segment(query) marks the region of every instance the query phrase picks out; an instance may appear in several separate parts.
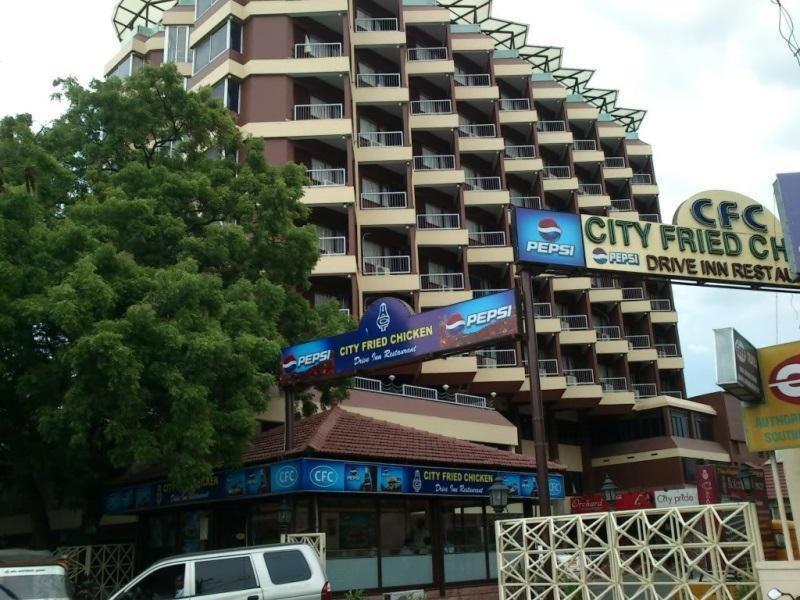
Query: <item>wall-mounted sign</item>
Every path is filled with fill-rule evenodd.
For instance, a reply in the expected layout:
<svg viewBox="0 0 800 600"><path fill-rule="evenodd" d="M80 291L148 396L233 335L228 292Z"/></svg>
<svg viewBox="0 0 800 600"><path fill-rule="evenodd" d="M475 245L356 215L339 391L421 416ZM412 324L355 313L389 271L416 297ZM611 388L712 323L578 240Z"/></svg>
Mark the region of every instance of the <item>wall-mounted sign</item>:
<svg viewBox="0 0 800 600"><path fill-rule="evenodd" d="M106 494L105 513L132 512L187 504L300 492L390 494L467 497L481 496L486 497L498 471L340 461L323 459L300 458L258 467L221 472L207 485L190 494L168 493L166 482L146 483L114 490ZM535 498L538 487L535 473L511 472L500 471L514 498ZM565 496L565 477L559 473L548 473L550 498L562 500Z"/></svg>
<svg viewBox="0 0 800 600"><path fill-rule="evenodd" d="M732 328L714 329L715 336L717 384L721 387L741 400L750 403L763 403L757 350L749 341Z"/></svg>
<svg viewBox="0 0 800 600"><path fill-rule="evenodd" d="M698 491L696 487L688 488L665 490L658 490L653 492L656 508L670 508L688 506L695 506L700 504Z"/></svg>
<svg viewBox="0 0 800 600"><path fill-rule="evenodd" d="M774 190L778 211L786 242L789 262L793 273L800 274L800 173L777 174Z"/></svg>
<svg viewBox="0 0 800 600"><path fill-rule="evenodd" d="M445 307L416 315L406 303L394 298L386 298L375 301L365 313L357 330L329 338L315 340L284 349L282 355L280 379L282 384L301 384L346 377L357 372L366 372L408 362L425 360L434 356L451 354L473 346L517 335L520 330L516 294L513 289Z"/></svg>
<svg viewBox="0 0 800 600"><path fill-rule="evenodd" d="M697 194L682 204L677 210L673 224L581 214L579 225L575 214L515 208L515 251L518 262L557 269L565 267L636 274L675 279L745 285L752 287L800 287L788 263L787 249L780 224L775 216L754 200L733 192L715 190ZM584 253L583 260L579 254L581 245Z"/></svg>
<svg viewBox="0 0 800 600"><path fill-rule="evenodd" d="M743 418L747 439L748 449L755 451L765 451L794 448L800 448L800 341L759 349L758 352L764 403L752 406L743 406Z"/></svg>
<svg viewBox="0 0 800 600"><path fill-rule="evenodd" d="M629 510L638 510L652 508L654 507L652 495L650 491L644 491L640 492L618 492L614 506L614 511ZM570 509L572 514L582 514L598 512L606 512L612 509L601 494L594 495L572 497L570 501Z"/></svg>

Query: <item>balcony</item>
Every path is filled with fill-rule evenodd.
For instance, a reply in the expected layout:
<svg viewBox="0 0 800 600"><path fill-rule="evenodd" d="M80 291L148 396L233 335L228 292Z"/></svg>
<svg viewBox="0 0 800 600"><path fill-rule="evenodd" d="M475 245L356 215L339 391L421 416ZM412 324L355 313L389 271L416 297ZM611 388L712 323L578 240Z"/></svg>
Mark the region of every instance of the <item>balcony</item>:
<svg viewBox="0 0 800 600"><path fill-rule="evenodd" d="M294 120L338 119L342 119L344 114L343 109L343 104L311 104L295 105L293 111L293 116Z"/></svg>
<svg viewBox="0 0 800 600"><path fill-rule="evenodd" d="M627 162L625 157L606 157L604 161L604 167L608 169L622 169L627 168Z"/></svg>
<svg viewBox="0 0 800 600"><path fill-rule="evenodd" d="M658 194L659 190L651 174L647 173L632 173L631 182L633 196L654 196Z"/></svg>
<svg viewBox="0 0 800 600"><path fill-rule="evenodd" d="M347 186L347 173L345 168L328 168L326 169L309 169L305 172L309 180L304 189L304 193L301 200L303 204L315 206L320 205L344 205L353 204L355 200L354 188Z"/></svg>
<svg viewBox="0 0 800 600"><path fill-rule="evenodd" d="M407 274L411 274L411 263L410 256L406 255L398 255L394 256L385 256L363 257L362 271L364 275L374 276Z"/></svg>
<svg viewBox="0 0 800 600"><path fill-rule="evenodd" d="M416 240L418 246L466 246L468 243L466 230L461 228L460 216L457 212L449 214L417 214L417 233Z"/></svg>
<svg viewBox="0 0 800 600"><path fill-rule="evenodd" d="M319 243L320 258L314 268L312 274L320 276L325 275L351 275L357 272L355 256L347 255L347 240L345 236L320 236Z"/></svg>
<svg viewBox="0 0 800 600"><path fill-rule="evenodd" d="M571 178L571 170L569 166L544 166L544 179L548 180L557 179L567 179Z"/></svg>
<svg viewBox="0 0 800 600"><path fill-rule="evenodd" d="M333 58L342 56L342 43L336 42L332 43L305 43L295 44L294 49L294 58L299 59L324 58Z"/></svg>
<svg viewBox="0 0 800 600"><path fill-rule="evenodd" d="M447 47L423 47L421 48L409 48L407 54L408 61L406 67L408 76L452 73L456 70L453 60L449 59Z"/></svg>
<svg viewBox="0 0 800 600"><path fill-rule="evenodd" d="M633 205L633 201L630 199L611 199L611 205L609 208L609 212L635 212L635 209Z"/></svg>
<svg viewBox="0 0 800 600"><path fill-rule="evenodd" d="M525 124L538 121L538 115L536 111L532 106L529 98L503 98L499 100L499 120L501 124L508 124L521 123ZM497 74L497 66L495 66L495 71Z"/></svg>
<svg viewBox="0 0 800 600"><path fill-rule="evenodd" d="M371 104L400 103L409 101L409 92L407 87L402 87L400 73L365 73L356 75L356 88L353 92L353 100L359 104L366 103Z"/></svg>
<svg viewBox="0 0 800 600"><path fill-rule="evenodd" d="M534 145L528 144L526 145L507 145L503 147L504 165L505 171L509 173L539 171L543 170L543 162L541 158L537 158L537 151Z"/></svg>
<svg viewBox="0 0 800 600"><path fill-rule="evenodd" d="M654 344L659 358L672 357L676 357L680 356L677 344Z"/></svg>
<svg viewBox="0 0 800 600"><path fill-rule="evenodd" d="M600 196L604 195L604 192L602 184L590 183L580 183L578 187L578 194L588 196Z"/></svg>
<svg viewBox="0 0 800 600"><path fill-rule="evenodd" d="M531 107L530 98L515 98L517 99L502 98L499 103L500 111L503 112L509 112L530 111Z"/></svg>
<svg viewBox="0 0 800 600"><path fill-rule="evenodd" d="M496 128L494 124L488 123L486 124L467 124L459 126L459 150L462 152L500 152L503 148L503 140L497 137Z"/></svg>
<svg viewBox="0 0 800 600"><path fill-rule="evenodd" d="M667 299L651 299L650 302L652 311L663 312L667 312L672 311L672 305L671 300Z"/></svg>
<svg viewBox="0 0 800 600"><path fill-rule="evenodd" d="M495 100L499 99L499 88L492 85L492 79L490 74L456 74L454 78L455 84L455 96L456 100Z"/></svg>
<svg viewBox="0 0 800 600"><path fill-rule="evenodd" d="M534 317L536 319L549 319L553 317L552 307L550 303L534 303L533 307Z"/></svg>
<svg viewBox="0 0 800 600"><path fill-rule="evenodd" d="M597 354L605 354L622 355L629 353L629 346L627 340L623 339L621 327L617 326L597 326L595 329L597 339L596 350Z"/></svg>
<svg viewBox="0 0 800 600"><path fill-rule="evenodd" d="M607 208L610 204L610 197L605 192L602 184L594 183L579 183L577 192L578 196L578 207L581 209L586 209Z"/></svg>
<svg viewBox="0 0 800 600"><path fill-rule="evenodd" d="M441 99L439 100L417 100L411 102L411 115L417 115L446 114L450 114L454 111L451 99Z"/></svg>
<svg viewBox="0 0 800 600"><path fill-rule="evenodd" d="M399 30L399 22L397 18L357 18L355 21L355 32L390 32Z"/></svg>
<svg viewBox="0 0 800 600"><path fill-rule="evenodd" d="M292 138L318 138L322 136L346 136L352 134L352 123L349 118L345 118L343 104L339 103L314 103L293 105L292 118L290 122L261 123L256 125L262 129L258 135L269 138L279 137ZM256 131L250 131L254 136Z"/></svg>
<svg viewBox="0 0 800 600"><path fill-rule="evenodd" d="M650 337L647 335L629 335L625 337L628 342L630 350L634 350L651 349L651 344Z"/></svg>
<svg viewBox="0 0 800 600"><path fill-rule="evenodd" d="M479 369L487 369L516 367L518 362L515 349L483 349L475 351Z"/></svg>
<svg viewBox="0 0 800 600"><path fill-rule="evenodd" d="M629 347L628 358L629 362L654 362L658 359L656 350L653 346L649 335L628 335L626 338Z"/></svg>
<svg viewBox="0 0 800 600"><path fill-rule="evenodd" d="M403 131L375 131L373 132L358 132L358 144L359 148L392 147L403 147Z"/></svg>
<svg viewBox="0 0 800 600"><path fill-rule="evenodd" d="M635 185L653 185L653 180L651 175L646 173L634 173L632 177L631 183Z"/></svg>
<svg viewBox="0 0 800 600"><path fill-rule="evenodd" d="M438 100L418 100L410 102L410 127L413 129L423 129L427 130L436 129L455 129L459 127L459 116L453 112L453 102L449 99L440 99Z"/></svg>
<svg viewBox="0 0 800 600"><path fill-rule="evenodd" d="M653 299L650 301L651 313L651 321L655 324L664 324L677 323L677 313L674 308L670 299Z"/></svg>
<svg viewBox="0 0 800 600"><path fill-rule="evenodd" d="M588 330L589 328L587 315L561 315L560 318L562 332L563 331Z"/></svg>
<svg viewBox="0 0 800 600"><path fill-rule="evenodd" d="M346 244L347 238L344 236L324 236L319 238L319 250L321 255L336 256L341 256L346 255Z"/></svg>
<svg viewBox="0 0 800 600"><path fill-rule="evenodd" d="M636 400L656 397L658 395L657 388L656 384L652 383L633 383L632 387Z"/></svg>
<svg viewBox="0 0 800 600"><path fill-rule="evenodd" d="M572 191L578 189L578 182L577 178L573 177L569 166L544 166L543 171L543 179L544 177L543 187L545 192Z"/></svg>
<svg viewBox="0 0 800 600"><path fill-rule="evenodd" d="M510 196L510 203L514 206L523 208L542 210L544 207L541 197L537 196Z"/></svg>
<svg viewBox="0 0 800 600"><path fill-rule="evenodd" d="M565 121L555 120L551 120L549 121L541 121L537 122L536 127L537 131L541 133L546 133L567 132L568 130Z"/></svg>
<svg viewBox="0 0 800 600"><path fill-rule="evenodd" d="M514 261L513 253L513 249L508 245L505 231L468 231L469 247L467 253L468 264L500 264L504 266Z"/></svg>
<svg viewBox="0 0 800 600"><path fill-rule="evenodd" d="M401 88L401 77L400 73L366 73L356 75L356 84L358 88Z"/></svg>
<svg viewBox="0 0 800 600"><path fill-rule="evenodd" d="M595 275L591 277L591 288L589 292L589 300L593 303L612 303L621 302L623 297L619 281L612 276L604 275Z"/></svg>
<svg viewBox="0 0 800 600"><path fill-rule="evenodd" d="M574 140L573 147L575 151L597 151L597 145L595 140Z"/></svg>
<svg viewBox="0 0 800 600"><path fill-rule="evenodd" d="M574 141L572 134L569 130L565 121L537 121L536 128L538 132L538 139L539 143L544 145L551 144L570 144Z"/></svg>
<svg viewBox="0 0 800 600"><path fill-rule="evenodd" d="M645 299L645 292L644 288L636 287L628 287L622 289L623 296L623 300L630 301L636 301Z"/></svg>
<svg viewBox="0 0 800 600"><path fill-rule="evenodd" d="M558 377L561 375L559 363L557 359L540 359L538 362L539 376L540 378L553 377Z"/></svg>
<svg viewBox="0 0 800 600"><path fill-rule="evenodd" d="M455 155L422 155L413 157L413 165L414 171L424 171L431 170L435 171L440 170L454 170L456 164Z"/></svg>
<svg viewBox="0 0 800 600"><path fill-rule="evenodd" d="M612 341L623 340L620 326L599 326L595 328L597 334L598 343L602 341Z"/></svg>
<svg viewBox="0 0 800 600"><path fill-rule="evenodd" d="M322 187L345 186L347 174L345 168L333 168L331 169L309 169L305 172L310 180L308 187Z"/></svg>
<svg viewBox="0 0 800 600"><path fill-rule="evenodd" d="M504 157L508 160L526 160L535 159L537 156L535 145L506 145L504 148Z"/></svg>
<svg viewBox="0 0 800 600"><path fill-rule="evenodd" d="M385 255L381 256L370 256L362 258L362 274L365 276L359 279L359 288L362 293L377 294L400 292L413 292L419 290L419 276L411 273L411 257L407 255Z"/></svg>
<svg viewBox="0 0 800 600"><path fill-rule="evenodd" d="M456 156L451 154L449 155L422 155L413 157L413 185L418 186L434 187L437 186L455 186L464 184L464 170L456 168Z"/></svg>
<svg viewBox="0 0 800 600"><path fill-rule="evenodd" d="M629 179L633 176L633 171L628 165L625 157L606 157L604 162L603 173L605 178L609 180L620 179Z"/></svg>
<svg viewBox="0 0 800 600"><path fill-rule="evenodd" d="M595 383L594 376L594 369L566 369L563 371L566 378L567 387L573 386L592 385Z"/></svg>
<svg viewBox="0 0 800 600"><path fill-rule="evenodd" d="M484 176L480 177L469 177L465 178L465 189L468 191L500 191L502 188L502 181L500 177L496 176Z"/></svg>
<svg viewBox="0 0 800 600"><path fill-rule="evenodd" d="M477 87L488 87L492 85L491 75L487 73L485 74L456 74L454 78L456 86Z"/></svg>
<svg viewBox="0 0 800 600"><path fill-rule="evenodd" d="M460 215L457 213L453 213L449 214L419 214L417 217L417 225L418 229L446 229L444 230L460 229Z"/></svg>
<svg viewBox="0 0 800 600"><path fill-rule="evenodd" d="M507 205L510 201L510 194L502 189L502 181L500 177L496 176L480 176L478 177L467 177L464 181L464 202L466 206L491 205Z"/></svg>
<svg viewBox="0 0 800 600"><path fill-rule="evenodd" d="M625 393L629 391L626 377L603 377L599 380L604 393Z"/></svg>
<svg viewBox="0 0 800 600"><path fill-rule="evenodd" d="M504 231L470 231L468 235L469 237L469 246L472 247L482 248L501 247L506 246L506 235Z"/></svg>
<svg viewBox="0 0 800 600"><path fill-rule="evenodd" d="M596 332L589 327L589 318L585 315L559 315L560 331L559 340L562 345L577 345L594 344L597 340Z"/></svg>
<svg viewBox="0 0 800 600"><path fill-rule="evenodd" d="M659 369L670 370L678 370L684 368L684 361L679 352L677 344L655 344L655 348L657 353L657 365Z"/></svg>
<svg viewBox="0 0 800 600"><path fill-rule="evenodd" d="M487 124L468 124L459 126L458 133L459 131L459 137L464 138L496 138L496 128L494 124L489 123Z"/></svg>
<svg viewBox="0 0 800 600"><path fill-rule="evenodd" d="M362 210L393 209L403 209L408 207L408 200L406 191L398 191L396 192L362 192L361 197L361 202L360 206Z"/></svg>
<svg viewBox="0 0 800 600"><path fill-rule="evenodd" d="M600 150L598 150L596 141L591 139L583 139L579 140L574 140L573 145L572 157L575 163L591 163L593 164L602 163L604 159L604 153Z"/></svg>
<svg viewBox="0 0 800 600"><path fill-rule="evenodd" d="M447 402L475 408L492 409L491 405L485 397L459 393L451 394L434 388L404 384L400 385L388 384L376 379L361 377L356 377L353 381L352 389L377 393L396 395L411 398L442 402Z"/></svg>
<svg viewBox="0 0 800 600"><path fill-rule="evenodd" d="M362 192L361 196L360 205L362 212L359 218L360 226L414 225L416 221L416 216L413 209L408 208L408 200L406 191L389 191L385 192Z"/></svg>
<svg viewBox="0 0 800 600"><path fill-rule="evenodd" d="M474 298L478 298L487 296L502 292L508 291L508 288L485 288L477 289L473 288L472 292Z"/></svg>
<svg viewBox="0 0 800 600"><path fill-rule="evenodd" d="M404 136L402 131L373 131L371 132L361 132L357 134L358 145L355 155L358 162L363 163L383 163L401 161L410 161L412 154L411 146L404 146Z"/></svg>
<svg viewBox="0 0 800 600"><path fill-rule="evenodd" d="M424 291L459 291L464 290L464 275L461 272L445 273L420 274L420 289Z"/></svg>
<svg viewBox="0 0 800 600"><path fill-rule="evenodd" d="M448 60L448 51L447 47L419 47L415 48L409 48L407 52L408 61L414 62L419 61L439 61Z"/></svg>
<svg viewBox="0 0 800 600"><path fill-rule="evenodd" d="M645 213L639 215L639 220L644 221L656 223L661 223L661 218L660 214L656 213Z"/></svg>

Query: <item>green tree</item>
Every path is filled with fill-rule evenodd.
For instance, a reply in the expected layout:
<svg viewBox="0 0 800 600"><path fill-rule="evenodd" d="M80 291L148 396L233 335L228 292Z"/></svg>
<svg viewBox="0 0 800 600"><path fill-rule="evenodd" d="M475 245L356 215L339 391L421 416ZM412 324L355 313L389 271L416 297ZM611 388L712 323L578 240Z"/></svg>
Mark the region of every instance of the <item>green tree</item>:
<svg viewBox="0 0 800 600"><path fill-rule="evenodd" d="M265 163L261 141L242 138L229 112L206 90L187 94L175 68L146 68L127 80L94 81L87 89L71 79L58 81L56 97L67 103L65 114L50 126L35 133L29 116L7 117L0 124L0 471L5 483L24 496L38 525L46 527L42 496L45 491L80 501L89 522L99 516L102 484L130 467L159 466L180 489L194 489L218 466L236 464L254 432L256 414L265 409L270 389L275 385L280 348L286 344L343 330L349 324L333 305L314 310L302 296L318 254L316 234L300 201L305 175L301 166L271 167Z"/></svg>

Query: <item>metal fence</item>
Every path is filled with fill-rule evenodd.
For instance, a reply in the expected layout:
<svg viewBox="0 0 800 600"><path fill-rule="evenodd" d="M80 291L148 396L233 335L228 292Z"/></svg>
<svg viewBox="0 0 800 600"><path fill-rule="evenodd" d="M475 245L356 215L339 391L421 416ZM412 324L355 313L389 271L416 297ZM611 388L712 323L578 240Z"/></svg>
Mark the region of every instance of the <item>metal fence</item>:
<svg viewBox="0 0 800 600"><path fill-rule="evenodd" d="M540 359L538 362L539 377L555 377L560 375L559 363L557 359Z"/></svg>
<svg viewBox="0 0 800 600"><path fill-rule="evenodd" d="M511 196L510 199L512 205L517 206L523 208L542 209L543 205L541 197L537 196Z"/></svg>
<svg viewBox="0 0 800 600"><path fill-rule="evenodd" d="M486 87L491 86L491 74L455 74L454 80L457 86L480 87Z"/></svg>
<svg viewBox="0 0 800 600"><path fill-rule="evenodd" d="M359 147L396 147L403 146L403 131L376 131L374 132L362 132L358 133L358 143Z"/></svg>
<svg viewBox="0 0 800 600"><path fill-rule="evenodd" d="M672 303L670 299L651 299L651 310L655 312L667 312L672 311Z"/></svg>
<svg viewBox="0 0 800 600"><path fill-rule="evenodd" d="M651 349L651 341L649 335L630 335L626 336L629 346L631 350L647 349Z"/></svg>
<svg viewBox="0 0 800 600"><path fill-rule="evenodd" d="M622 288L623 300L631 300L636 301L645 299L645 292L643 288L639 287L630 287L626 288Z"/></svg>
<svg viewBox="0 0 800 600"><path fill-rule="evenodd" d="M513 160L528 159L532 159L536 158L536 147L533 145L508 145L504 147L504 154L505 158Z"/></svg>
<svg viewBox="0 0 800 600"><path fill-rule="evenodd" d="M639 215L639 219L642 221L654 222L657 223L661 222L661 218L660 214L656 213L643 213Z"/></svg>
<svg viewBox="0 0 800 600"><path fill-rule="evenodd" d="M581 183L578 187L578 195L587 195L596 196L603 195L603 184L587 183Z"/></svg>
<svg viewBox="0 0 800 600"><path fill-rule="evenodd" d="M508 288L472 288L473 297L476 298L482 297L498 293L503 292L508 290Z"/></svg>
<svg viewBox="0 0 800 600"><path fill-rule="evenodd" d="M530 98L504 98L500 100L500 111L526 111L531 109Z"/></svg>
<svg viewBox="0 0 800 600"><path fill-rule="evenodd" d="M506 245L506 236L504 231L471 231L469 234L469 246L474 247L501 247Z"/></svg>
<svg viewBox="0 0 800 600"><path fill-rule="evenodd" d="M400 192L361 192L361 209L380 209L403 208L407 208L408 205L407 192L404 191Z"/></svg>
<svg viewBox="0 0 800 600"><path fill-rule="evenodd" d="M91 600L105 600L133 578L135 566L135 544L109 544L105 545L73 546L58 547L54 554L66 561L69 578L74 584L82 580L87 579L93 583L95 591Z"/></svg>
<svg viewBox="0 0 800 600"><path fill-rule="evenodd" d="M362 271L364 275L381 275L408 274L411 272L410 265L410 256L406 255L399 255L395 256L384 256L364 257L362 263Z"/></svg>
<svg viewBox="0 0 800 600"><path fill-rule="evenodd" d="M585 330L589 329L588 322L588 317L585 315L561 315L560 317L561 327L562 331L579 330Z"/></svg>
<svg viewBox="0 0 800 600"><path fill-rule="evenodd" d="M751 503L741 503L568 515L522 519L499 520L495 524L499 600L663 600L691 600L697 598L720 600L757 600L760 596L756 564L763 556L755 508Z"/></svg>
<svg viewBox="0 0 800 600"><path fill-rule="evenodd" d="M479 368L494 368L513 367L517 366L516 350L512 349L482 349L475 352Z"/></svg>
<svg viewBox="0 0 800 600"><path fill-rule="evenodd" d="M628 392L627 378L623 377L604 377L600 379L600 384L604 393L621 393Z"/></svg>
<svg viewBox="0 0 800 600"><path fill-rule="evenodd" d="M460 215L457 213L446 213L444 214L421 214L417 215L417 227L420 229L460 229Z"/></svg>
<svg viewBox="0 0 800 600"><path fill-rule="evenodd" d="M397 31L399 28L398 18L357 18L355 21L355 25L356 31L366 31L370 32L377 31Z"/></svg>
<svg viewBox="0 0 800 600"><path fill-rule="evenodd" d="M307 43L295 44L295 58L321 58L338 57L342 56L342 44L338 42L333 43Z"/></svg>
<svg viewBox="0 0 800 600"><path fill-rule="evenodd" d="M594 373L593 369L565 369L564 374L568 386L593 385L594 383Z"/></svg>
<svg viewBox="0 0 800 600"><path fill-rule="evenodd" d="M596 140L574 140L574 147L573 145L575 151L596 151L597 149Z"/></svg>
<svg viewBox="0 0 800 600"><path fill-rule="evenodd" d="M455 169L455 155L422 155L422 156L413 156L413 167L415 171L426 170L450 170Z"/></svg>
<svg viewBox="0 0 800 600"><path fill-rule="evenodd" d="M655 383L633 383L632 386L636 399L641 399L655 397L658 395L657 387Z"/></svg>
<svg viewBox="0 0 800 600"><path fill-rule="evenodd" d="M655 344L654 346L657 352L658 357L663 357L667 358L672 357L679 357L678 345L674 344Z"/></svg>
<svg viewBox="0 0 800 600"><path fill-rule="evenodd" d="M406 384L402 384L402 394L406 396L432 400L438 400L438 389Z"/></svg>
<svg viewBox="0 0 800 600"><path fill-rule="evenodd" d="M494 124L489 123L485 124L470 124L460 125L458 131L460 137L471 138L492 138L496 137L496 128Z"/></svg>
<svg viewBox="0 0 800 600"><path fill-rule="evenodd" d="M294 120L336 119L343 119L343 105L339 103L317 103L313 104L307 104L295 105L293 111L293 116Z"/></svg>
<svg viewBox="0 0 800 600"><path fill-rule="evenodd" d="M411 102L411 114L416 115L443 114L450 114L454 111L451 99L438 99L436 100L416 100Z"/></svg>
<svg viewBox="0 0 800 600"><path fill-rule="evenodd" d="M622 339L621 328L618 326L599 326L595 328L597 335L598 341L609 341L620 340Z"/></svg>
<svg viewBox="0 0 800 600"><path fill-rule="evenodd" d="M544 318L552 318L552 307L550 303L534 303L533 306L534 317L539 319Z"/></svg>
<svg viewBox="0 0 800 600"><path fill-rule="evenodd" d="M313 187L340 186L344 186L346 182L346 169L342 168L334 168L332 169L308 169L306 173L310 180L310 186Z"/></svg>
<svg viewBox="0 0 800 600"><path fill-rule="evenodd" d="M319 249L321 255L346 255L346 236L323 236L319 238Z"/></svg>
<svg viewBox="0 0 800 600"><path fill-rule="evenodd" d="M611 207L608 209L612 212L621 211L634 211L633 203L631 199L611 199Z"/></svg>
<svg viewBox="0 0 800 600"><path fill-rule="evenodd" d="M368 74L358 74L356 78L356 83L357 87L362 88L376 87L377 88L399 88L400 86L401 77L400 73L372 73Z"/></svg>
<svg viewBox="0 0 800 600"><path fill-rule="evenodd" d="M569 166L545 166L544 169L544 179L566 179L571 177L571 170Z"/></svg>
<svg viewBox="0 0 800 600"><path fill-rule="evenodd" d="M647 173L634 173L632 177L632 183L635 184L652 185L653 181L652 175Z"/></svg>
<svg viewBox="0 0 800 600"><path fill-rule="evenodd" d="M485 176L481 177L469 177L465 178L465 187L467 191L500 191L502 188L502 181L500 177L496 176Z"/></svg>
<svg viewBox="0 0 800 600"><path fill-rule="evenodd" d="M421 47L417 48L408 48L408 61L424 61L447 60L448 56L448 49L445 47Z"/></svg>
<svg viewBox="0 0 800 600"><path fill-rule="evenodd" d="M566 121L554 120L552 121L537 121L536 126L537 131L542 132L567 132Z"/></svg>
<svg viewBox="0 0 800 600"><path fill-rule="evenodd" d="M604 161L604 167L614 169L621 168L626 168L627 164L625 157L606 157Z"/></svg>
<svg viewBox="0 0 800 600"><path fill-rule="evenodd" d="M459 291L464 289L464 277L463 273L457 272L452 273L444 273L420 274L420 288L424 291Z"/></svg>

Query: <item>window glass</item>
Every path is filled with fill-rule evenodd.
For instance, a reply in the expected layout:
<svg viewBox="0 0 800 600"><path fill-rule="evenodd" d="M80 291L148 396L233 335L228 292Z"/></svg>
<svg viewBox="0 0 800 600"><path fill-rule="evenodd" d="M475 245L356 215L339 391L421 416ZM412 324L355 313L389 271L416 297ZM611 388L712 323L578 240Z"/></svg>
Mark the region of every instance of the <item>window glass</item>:
<svg viewBox="0 0 800 600"><path fill-rule="evenodd" d="M184 580L185 564L181 564L165 566L152 572L138 583L122 596L125 600L163 600L184 597Z"/></svg>
<svg viewBox="0 0 800 600"><path fill-rule="evenodd" d="M224 23L213 32L204 38L197 44L195 54L195 62L194 73L196 73L208 64L221 53L228 49L228 23Z"/></svg>
<svg viewBox="0 0 800 600"><path fill-rule="evenodd" d="M430 512L428 500L384 499L381 504L381 521L382 587L393 587L405 585L419 585L432 583L432 556Z"/></svg>
<svg viewBox="0 0 800 600"><path fill-rule="evenodd" d="M199 596L224 593L252 589L258 587L251 562L248 556L221 559L195 562L195 594Z"/></svg>
<svg viewBox="0 0 800 600"><path fill-rule="evenodd" d="M279 585L296 582L305 581L311 578L311 570L302 553L298 550L286 550L288 551L269 552L264 554L264 558L270 578L273 584Z"/></svg>
<svg viewBox="0 0 800 600"><path fill-rule="evenodd" d="M671 410L672 435L676 437L690 437L689 416L687 412L683 411Z"/></svg>
<svg viewBox="0 0 800 600"><path fill-rule="evenodd" d="M367 498L327 498L321 497L319 501L320 521L321 528L326 534L327 553L326 564L327 574L334 592L341 592L353 589L371 589L379 587L377 553L377 503L375 499Z"/></svg>
<svg viewBox="0 0 800 600"><path fill-rule="evenodd" d="M713 440L713 435L712 422L710 416L695 413L694 418L696 438L702 440Z"/></svg>
<svg viewBox="0 0 800 600"><path fill-rule="evenodd" d="M240 83L238 79L231 78L228 80L227 101L227 108L232 111L237 112L239 111Z"/></svg>
<svg viewBox="0 0 800 600"><path fill-rule="evenodd" d="M196 0L196 17L199 17L205 13L217 0Z"/></svg>
<svg viewBox="0 0 800 600"><path fill-rule="evenodd" d="M229 48L238 52L242 52L242 24L238 21L232 20L230 23L230 43Z"/></svg>
<svg viewBox="0 0 800 600"><path fill-rule="evenodd" d="M444 502L442 507L444 520L444 558L445 582L456 582L478 580L483 580L487 578L486 544L482 500L465 502Z"/></svg>

